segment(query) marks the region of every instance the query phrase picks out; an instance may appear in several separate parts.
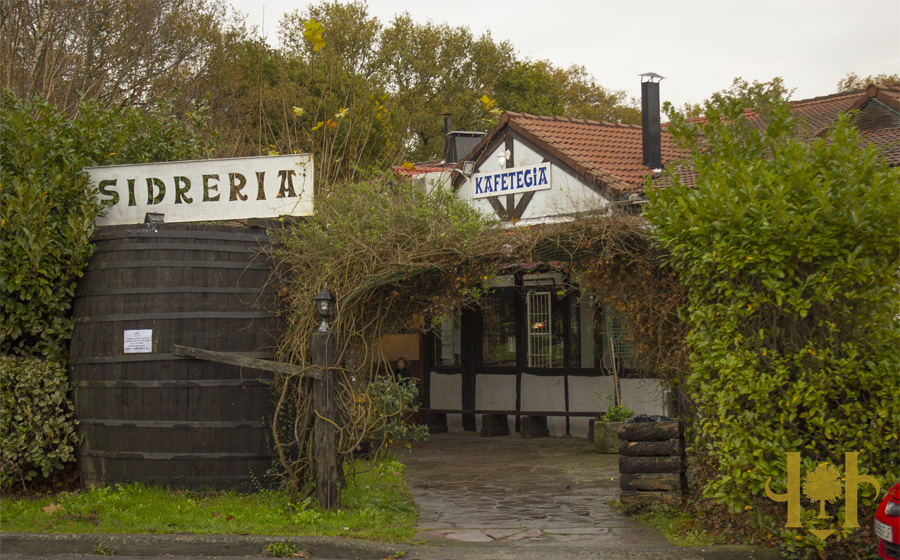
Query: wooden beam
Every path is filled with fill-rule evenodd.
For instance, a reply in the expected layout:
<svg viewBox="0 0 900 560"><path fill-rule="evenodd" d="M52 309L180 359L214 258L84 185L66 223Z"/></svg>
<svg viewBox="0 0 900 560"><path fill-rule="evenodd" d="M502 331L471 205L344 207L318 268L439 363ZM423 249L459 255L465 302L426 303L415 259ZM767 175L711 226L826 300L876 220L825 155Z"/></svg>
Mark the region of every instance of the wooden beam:
<svg viewBox="0 0 900 560"><path fill-rule="evenodd" d="M246 357L238 354L213 351L177 345L173 345L171 350L173 354L212 362L221 363L287 375L305 376L314 379L323 379L323 371L316 369L307 369L297 365Z"/></svg>
<svg viewBox="0 0 900 560"><path fill-rule="evenodd" d="M341 509L341 479L342 465L337 453L339 431L335 400L334 371L329 366L334 364L333 349L334 343L331 331L320 329L312 334L312 362L324 375L314 383L313 392L315 420L313 430L313 449L315 487L315 496L321 508L329 510Z"/></svg>

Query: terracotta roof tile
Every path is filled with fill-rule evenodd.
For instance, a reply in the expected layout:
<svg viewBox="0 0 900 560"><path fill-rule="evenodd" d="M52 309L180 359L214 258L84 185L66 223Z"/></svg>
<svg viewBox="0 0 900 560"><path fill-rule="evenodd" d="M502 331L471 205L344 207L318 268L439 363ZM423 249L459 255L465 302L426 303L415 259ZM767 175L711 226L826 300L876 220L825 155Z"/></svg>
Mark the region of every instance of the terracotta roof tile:
<svg viewBox="0 0 900 560"><path fill-rule="evenodd" d="M399 177L403 177L414 176L422 174L437 172L445 172L453 170L455 166L425 166L417 164L410 169L400 166L392 166L391 169L393 173Z"/></svg>
<svg viewBox="0 0 900 560"><path fill-rule="evenodd" d="M586 177L597 180L616 194L621 194L643 189L647 177L653 171L642 163L642 131L640 126L577 119L539 116L507 112L510 127L558 158ZM682 158L684 153L676 149L669 134L663 130L661 143L663 163Z"/></svg>
<svg viewBox="0 0 900 560"><path fill-rule="evenodd" d="M869 143L882 150L889 166L900 166L900 128L886 128L878 130L863 131L861 139L864 143Z"/></svg>
<svg viewBox="0 0 900 560"><path fill-rule="evenodd" d="M499 132L507 126L540 149L563 162L606 195L615 198L634 192L642 191L652 170L643 164L642 131L640 126L568 118L539 116L521 113L504 112L499 122L464 159L476 160ZM789 102L794 111L808 122L811 135L823 131L835 121L839 112L860 109L857 123L863 125L863 116L871 112L861 129L866 139L878 147L887 149L888 161L893 165L900 165L900 128L897 123L897 113L900 109L900 85L894 84ZM687 152L676 148L669 132L663 127L661 138L662 164L677 162L687 157ZM688 172L682 177L691 182L693 174ZM747 110L751 120L755 116L752 110ZM874 99L881 105L873 104L868 106Z"/></svg>

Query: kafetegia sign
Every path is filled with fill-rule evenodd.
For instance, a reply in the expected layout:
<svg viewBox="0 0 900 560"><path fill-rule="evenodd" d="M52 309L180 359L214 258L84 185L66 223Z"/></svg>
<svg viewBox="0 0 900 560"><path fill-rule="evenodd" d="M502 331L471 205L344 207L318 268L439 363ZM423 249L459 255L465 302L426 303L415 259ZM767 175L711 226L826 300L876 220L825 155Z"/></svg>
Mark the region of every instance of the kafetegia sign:
<svg viewBox="0 0 900 560"><path fill-rule="evenodd" d="M112 166L86 168L100 200L106 205L106 210L96 223L100 226L143 223L147 213L164 214L164 222L182 222L311 215L313 210L313 163L311 154L281 156L221 159Z"/></svg>
<svg viewBox="0 0 900 560"><path fill-rule="evenodd" d="M475 174L470 179L474 184L473 198L482 198L510 194L518 194L540 190L550 189L552 185L550 178L550 162L540 164Z"/></svg>

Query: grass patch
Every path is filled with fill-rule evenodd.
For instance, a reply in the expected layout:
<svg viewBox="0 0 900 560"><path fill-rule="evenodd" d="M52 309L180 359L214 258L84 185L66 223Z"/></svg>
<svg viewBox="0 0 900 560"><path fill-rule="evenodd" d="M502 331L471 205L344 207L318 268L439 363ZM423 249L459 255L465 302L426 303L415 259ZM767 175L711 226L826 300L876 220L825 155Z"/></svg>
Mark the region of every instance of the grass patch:
<svg viewBox="0 0 900 560"><path fill-rule="evenodd" d="M662 505L650 509L631 514L633 518L646 524L656 529L670 542L677 546L707 546L724 543L725 539L702 528L695 518L680 510L667 505Z"/></svg>
<svg viewBox="0 0 900 560"><path fill-rule="evenodd" d="M358 461L357 474L342 494L344 509L330 512L310 505L309 501L303 504L291 504L288 495L279 491L264 491L254 494L237 494L233 492L199 492L150 487L138 483L56 494L33 499L3 499L0 503L0 530L8 532L77 533L160 533L287 535L326 535L389 542L407 542L414 536L417 512L406 482L404 464L392 459L376 461Z"/></svg>

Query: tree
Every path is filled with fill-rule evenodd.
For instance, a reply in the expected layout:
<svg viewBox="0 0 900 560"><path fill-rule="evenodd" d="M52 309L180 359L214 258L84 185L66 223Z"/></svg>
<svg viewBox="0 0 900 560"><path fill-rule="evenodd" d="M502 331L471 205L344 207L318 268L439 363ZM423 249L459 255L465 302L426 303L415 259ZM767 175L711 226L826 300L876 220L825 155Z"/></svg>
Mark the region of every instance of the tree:
<svg viewBox="0 0 900 560"><path fill-rule="evenodd" d="M789 99L794 90L786 87L781 77L776 77L767 82L761 82L754 80L751 84L739 76L734 78L731 86L713 94L706 102L698 104L687 103L682 107L681 112L685 118L695 118L703 116L706 104L722 104L728 101L739 101L749 108L758 107L768 104L775 98Z"/></svg>
<svg viewBox="0 0 900 560"><path fill-rule="evenodd" d="M294 101L284 99L282 106L291 107L288 123L278 145L284 148L286 140L290 149L314 152L317 164L316 182L318 186L341 182L353 182L360 179L362 169L383 168L399 163L405 150L403 112L398 110L385 89L383 74L377 70L376 49L381 26L377 19L369 17L366 6L358 3L350 4L325 3L309 8L302 16L297 12L283 19L281 27L287 46L283 53L293 73L286 75L287 82L302 85L305 96Z"/></svg>
<svg viewBox="0 0 900 560"><path fill-rule="evenodd" d="M500 77L493 91L499 106L506 110L552 116L557 116L633 124L640 124L640 108L634 100L629 101L624 91L610 91L597 84L583 66L574 65L566 70L555 67L548 61L525 61L515 61Z"/></svg>
<svg viewBox="0 0 900 560"><path fill-rule="evenodd" d="M205 70L213 47L217 42L224 11L220 4L205 0L163 0L151 2L135 0L85 0L78 2L63 0L7 0L0 8L0 67L4 68L0 84L23 99L42 97L67 111L72 110L82 97L108 105L148 107L183 87Z"/></svg>
<svg viewBox="0 0 900 560"><path fill-rule="evenodd" d="M896 369L900 356L900 282L896 273L900 264L900 169L888 167L878 149L864 145L849 116L842 115L823 137L810 141L795 133L803 124L796 122L786 101L777 97L756 109L765 125L749 118L744 94L705 104L705 120L686 124L682 115L670 113L670 131L691 153L690 166L697 179L692 187L673 174L670 187L650 190L646 214L689 296L684 312L690 330L685 340L691 351L688 391L696 409L693 444L703 495L738 511L749 503L764 508L769 502L759 502L767 476L784 486L786 451L799 451L807 471L820 462L840 464L846 451L860 451L860 471L874 475L884 487L900 476L896 434L900 431ZM875 507L872 487L860 487L862 509Z"/></svg>
<svg viewBox="0 0 900 560"><path fill-rule="evenodd" d="M864 89L869 85L873 84L875 85L896 84L900 81L900 77L897 73L889 74L885 73L863 77L859 77L855 72L848 72L846 76L837 82L837 92L845 92Z"/></svg>
<svg viewBox="0 0 900 560"><path fill-rule="evenodd" d="M68 340L72 330L71 309L76 283L93 251L89 239L94 227L94 219L102 209L94 191L89 186L84 166L190 159L209 155L210 146L202 111L191 113L183 120L174 116L164 107L146 113L133 109L105 109L94 103L84 102L78 106L74 117L69 118L58 108L43 100L22 100L5 91L0 98L0 228L4 255L0 269L0 307L4 311L0 320L0 354L41 356L64 364L68 353Z"/></svg>
<svg viewBox="0 0 900 560"><path fill-rule="evenodd" d="M502 70L513 58L511 45L507 42L496 44L488 33L475 40L468 28L462 27L453 28L446 24L437 25L431 22L421 24L414 22L407 13L395 18L382 34L379 55L379 70L386 78L385 88L391 95L397 109L409 111L407 137L410 144L410 157L417 159L441 158L443 154L443 114L451 112L457 129L479 130L484 114L478 99L493 89L493 85Z"/></svg>

